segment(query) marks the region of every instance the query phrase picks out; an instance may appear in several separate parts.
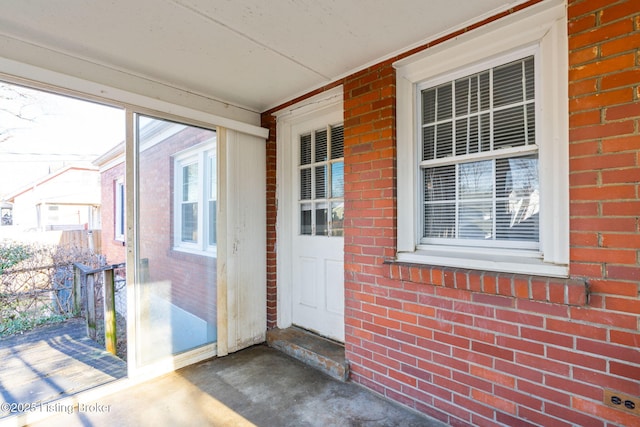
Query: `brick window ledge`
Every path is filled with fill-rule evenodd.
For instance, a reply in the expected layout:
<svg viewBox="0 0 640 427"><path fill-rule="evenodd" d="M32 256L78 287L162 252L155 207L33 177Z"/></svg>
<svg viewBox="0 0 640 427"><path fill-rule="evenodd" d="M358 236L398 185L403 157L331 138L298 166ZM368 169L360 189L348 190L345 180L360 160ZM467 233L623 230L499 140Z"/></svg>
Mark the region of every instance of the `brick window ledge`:
<svg viewBox="0 0 640 427"><path fill-rule="evenodd" d="M586 306L589 301L589 284L584 278L563 278L532 276L518 274L424 265L389 260L384 263L389 264L391 279L422 284L428 284L472 292L531 300L541 302L574 306Z"/></svg>

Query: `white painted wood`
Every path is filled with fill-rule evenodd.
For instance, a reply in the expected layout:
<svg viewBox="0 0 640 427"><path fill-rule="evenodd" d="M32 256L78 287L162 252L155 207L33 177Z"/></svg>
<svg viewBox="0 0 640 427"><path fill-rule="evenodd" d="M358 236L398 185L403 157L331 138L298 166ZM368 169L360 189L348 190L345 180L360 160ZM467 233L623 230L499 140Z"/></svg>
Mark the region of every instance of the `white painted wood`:
<svg viewBox="0 0 640 427"><path fill-rule="evenodd" d="M293 253L292 244L293 228L295 213L294 209L295 201L291 196L293 182L291 177L295 169L295 163L291 161L293 155L292 132L292 126L298 122L307 120L313 116L342 110L343 88L339 86L293 105L288 108L277 113L277 171L276 175L277 183L277 245L277 324L279 328L286 328L292 326L292 286L293 282L291 260Z"/></svg>
<svg viewBox="0 0 640 427"><path fill-rule="evenodd" d="M261 111L369 65L392 57L397 54L505 10L526 0L405 0L398 2L375 0L365 2L267 2L260 0L248 0L241 2L214 2L206 0L135 0L94 1L66 0L63 8L56 2L5 1L0 19L0 28L4 41L0 41L0 56L113 86L136 79L144 93L153 85L182 90L185 97L195 94L225 102L254 111ZM135 92L135 85L127 84L129 90Z"/></svg>
<svg viewBox="0 0 640 427"><path fill-rule="evenodd" d="M222 102L212 98L184 91L171 85L152 81L115 70L80 59L66 56L8 38L0 34L0 79L37 88L87 99L118 107L136 106L136 110L146 109L150 115L158 115L159 112L178 121L186 118L210 125L215 124L266 138L267 131L259 127L261 117L257 113ZM31 60L38 57L36 62Z"/></svg>
<svg viewBox="0 0 640 427"><path fill-rule="evenodd" d="M529 274L566 277L568 273L569 228L568 222L568 123L566 74L562 70L567 70L566 45L566 13L564 0L550 0L536 4L518 13L487 25L395 63L396 73L398 124L397 128L398 164L415 166L398 169L398 261ZM464 68L468 70L487 68L499 58L521 55L523 51L536 53L536 71L541 77L536 84L537 113L536 124L537 140L540 146L541 224L540 252L520 254L514 252L507 257L499 251L488 251L478 254L477 248L462 249L449 246L434 246L418 245L419 237L417 221L420 215L417 200L419 184L417 173L416 142L419 119L417 115L417 86L428 79L448 78Z"/></svg>
<svg viewBox="0 0 640 427"><path fill-rule="evenodd" d="M218 151L219 215L218 234L218 344L219 355L237 351L257 343L264 342L266 337L266 158L264 139L230 130L219 129L218 140L223 149ZM226 342L222 342L225 335Z"/></svg>
<svg viewBox="0 0 640 427"><path fill-rule="evenodd" d="M299 155L299 134L323 128L328 125L341 123L343 114L342 97L342 86L303 103L293 106L278 116L278 283L278 326L282 328L295 324L340 341L344 341L344 241L341 237L307 236L299 235L299 175L298 163Z"/></svg>

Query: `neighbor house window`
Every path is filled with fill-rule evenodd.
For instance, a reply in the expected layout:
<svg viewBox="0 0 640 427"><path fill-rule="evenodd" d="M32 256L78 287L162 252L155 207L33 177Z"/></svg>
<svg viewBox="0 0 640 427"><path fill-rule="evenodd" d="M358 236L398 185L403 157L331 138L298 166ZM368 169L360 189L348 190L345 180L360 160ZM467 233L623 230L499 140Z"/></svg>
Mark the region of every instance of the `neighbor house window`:
<svg viewBox="0 0 640 427"><path fill-rule="evenodd" d="M208 255L216 255L216 216L217 188L216 147L215 143L205 143L194 148L183 151L174 156L174 171L175 177L174 200L174 249Z"/></svg>
<svg viewBox="0 0 640 427"><path fill-rule="evenodd" d="M398 260L433 265L565 277L568 273L568 129L566 62L561 46L566 46L566 19L564 6L543 3L483 27L481 31L471 32L396 63L398 167Z"/></svg>
<svg viewBox="0 0 640 427"><path fill-rule="evenodd" d="M123 180L116 180L114 187L114 201L115 199L114 208L114 240L125 242L125 189Z"/></svg>

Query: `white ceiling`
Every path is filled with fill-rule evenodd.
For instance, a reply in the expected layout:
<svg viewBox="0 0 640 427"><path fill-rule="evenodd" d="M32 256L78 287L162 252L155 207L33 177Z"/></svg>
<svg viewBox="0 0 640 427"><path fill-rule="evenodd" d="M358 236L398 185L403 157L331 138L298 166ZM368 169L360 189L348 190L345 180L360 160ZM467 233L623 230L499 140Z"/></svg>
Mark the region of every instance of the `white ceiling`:
<svg viewBox="0 0 640 427"><path fill-rule="evenodd" d="M260 112L372 64L500 11L510 8L525 0L197 0L0 0L0 34L11 38L195 93Z"/></svg>

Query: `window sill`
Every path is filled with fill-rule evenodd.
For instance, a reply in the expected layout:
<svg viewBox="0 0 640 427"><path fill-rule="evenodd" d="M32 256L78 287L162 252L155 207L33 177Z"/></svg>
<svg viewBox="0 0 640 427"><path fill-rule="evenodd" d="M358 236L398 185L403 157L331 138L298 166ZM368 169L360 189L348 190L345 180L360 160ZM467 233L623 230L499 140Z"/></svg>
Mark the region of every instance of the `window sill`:
<svg viewBox="0 0 640 427"><path fill-rule="evenodd" d="M474 270L499 272L561 278L565 278L569 276L568 266L564 265L546 263L540 258L527 253L519 255L511 251L507 254L489 253L481 253L477 250L443 247L435 247L427 249L421 248L414 252L402 252L397 254L396 261L404 263L421 264L436 266L459 268Z"/></svg>
<svg viewBox="0 0 640 427"><path fill-rule="evenodd" d="M215 251L204 251L195 249L179 247L173 247L172 250L173 252L186 254L189 255L194 255L206 257L211 258L217 258L217 250Z"/></svg>

